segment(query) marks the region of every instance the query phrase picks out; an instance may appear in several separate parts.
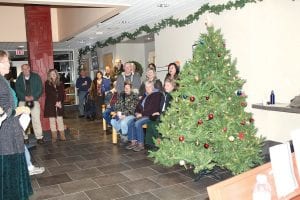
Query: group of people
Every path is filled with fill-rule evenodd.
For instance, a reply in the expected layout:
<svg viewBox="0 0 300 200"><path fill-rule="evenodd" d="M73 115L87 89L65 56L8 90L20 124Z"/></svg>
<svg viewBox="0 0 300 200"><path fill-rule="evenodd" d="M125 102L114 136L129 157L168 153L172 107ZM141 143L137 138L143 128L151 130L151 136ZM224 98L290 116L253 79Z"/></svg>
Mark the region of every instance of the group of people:
<svg viewBox="0 0 300 200"><path fill-rule="evenodd" d="M108 124L112 125L121 136L121 142L125 144L129 141L130 142L126 147L126 149L131 149L134 151L142 151L145 147L145 141L148 148L155 148L153 137L155 138L159 136L159 134L156 127L160 120L160 116L167 108L170 104L171 97L169 93L176 89L176 80L178 79L179 67L176 63L170 63L168 66L168 71L163 84L156 76L156 67L153 63L149 64L146 70L146 80L142 83L139 74L134 73L131 66L131 63L125 63L123 72L117 77L116 86L116 92L117 96L114 104L110 104L109 106L103 114L104 119L106 120ZM146 138L144 138L144 134L143 125L147 124L148 126L146 134Z"/></svg>

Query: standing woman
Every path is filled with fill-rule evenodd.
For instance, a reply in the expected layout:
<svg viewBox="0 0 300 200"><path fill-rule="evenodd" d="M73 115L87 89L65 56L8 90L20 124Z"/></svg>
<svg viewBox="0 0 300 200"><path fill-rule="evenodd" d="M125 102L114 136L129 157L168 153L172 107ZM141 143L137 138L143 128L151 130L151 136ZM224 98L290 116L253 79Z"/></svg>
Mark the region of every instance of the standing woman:
<svg viewBox="0 0 300 200"><path fill-rule="evenodd" d="M100 71L99 70L96 74L96 76L91 85L90 91L90 95L94 102L96 107L96 119L99 120L102 118L102 106L104 103L105 95L105 91L103 73Z"/></svg>
<svg viewBox="0 0 300 200"><path fill-rule="evenodd" d="M64 130L63 113L64 91L64 85L61 81L60 83L60 78L58 72L54 69L50 69L48 72L47 76L47 80L45 83L45 91L46 97L45 102L44 117L49 118L52 138L52 142L56 142L57 138L57 134L59 130L60 136L60 140L64 141L66 140Z"/></svg>
<svg viewBox="0 0 300 200"><path fill-rule="evenodd" d="M30 108L23 106L17 107L17 98L15 93L9 85L7 81L4 77L4 75L8 74L10 66L8 53L6 51L0 50L0 106L3 110L7 117L2 123L0 130L0 199L7 200L28 200L30 195L33 193L24 152L25 148L24 145L24 141L23 130L19 122L18 116L24 113L30 114Z"/></svg>
<svg viewBox="0 0 300 200"><path fill-rule="evenodd" d="M177 64L175 63L170 63L168 66L168 73L166 75L165 80L167 79L174 80L176 82L178 79L179 81L179 74L180 70ZM179 86L177 82L176 84L176 87L173 89L178 89Z"/></svg>

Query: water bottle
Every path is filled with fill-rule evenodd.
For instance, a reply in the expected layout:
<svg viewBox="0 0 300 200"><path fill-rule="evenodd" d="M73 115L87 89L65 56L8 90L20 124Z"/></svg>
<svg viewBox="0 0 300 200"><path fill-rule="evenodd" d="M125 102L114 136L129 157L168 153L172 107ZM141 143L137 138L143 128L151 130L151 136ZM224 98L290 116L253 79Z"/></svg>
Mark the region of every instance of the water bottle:
<svg viewBox="0 0 300 200"><path fill-rule="evenodd" d="M256 177L256 183L254 187L252 198L252 200L271 200L271 187L269 183L268 184L267 176L262 174L258 174Z"/></svg>
<svg viewBox="0 0 300 200"><path fill-rule="evenodd" d="M275 95L273 90L271 91L270 100L270 104L275 104Z"/></svg>

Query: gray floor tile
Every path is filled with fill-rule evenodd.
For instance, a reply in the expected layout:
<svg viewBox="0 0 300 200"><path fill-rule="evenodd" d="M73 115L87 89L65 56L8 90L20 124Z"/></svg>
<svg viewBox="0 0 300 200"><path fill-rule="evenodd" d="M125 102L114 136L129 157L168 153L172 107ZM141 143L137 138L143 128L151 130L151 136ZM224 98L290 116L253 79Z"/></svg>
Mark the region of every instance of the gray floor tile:
<svg viewBox="0 0 300 200"><path fill-rule="evenodd" d="M77 171L70 172L68 173L70 177L74 180L78 180L88 178L95 177L103 175L103 173L96 168L88 168L90 169L86 169Z"/></svg>
<svg viewBox="0 0 300 200"><path fill-rule="evenodd" d="M180 200L187 199L195 196L200 194L182 185L179 184L168 187L166 187L152 191L150 192L152 193L160 199L163 200Z"/></svg>
<svg viewBox="0 0 300 200"><path fill-rule="evenodd" d="M113 165L108 165L100 167L98 167L99 170L105 174L115 173L131 169L132 168L130 168L123 164L111 164Z"/></svg>
<svg viewBox="0 0 300 200"><path fill-rule="evenodd" d="M42 187L53 185L54 185L58 184L72 181L70 177L66 174L59 174L57 175L50 176L46 177L43 177L37 178L38 184Z"/></svg>
<svg viewBox="0 0 300 200"><path fill-rule="evenodd" d="M50 198L59 196L63 195L63 193L56 184L55 186L52 186L40 188L39 189L34 191L34 193L30 198L30 200L41 200Z"/></svg>
<svg viewBox="0 0 300 200"><path fill-rule="evenodd" d="M106 163L99 159L94 159L92 160L88 160L76 162L75 163L79 168L84 169L95 167L101 166L105 164Z"/></svg>
<svg viewBox="0 0 300 200"><path fill-rule="evenodd" d="M143 179L127 182L120 184L118 184L128 192L131 194L136 194L159 188L160 188L160 185L146 178L144 179Z"/></svg>
<svg viewBox="0 0 300 200"><path fill-rule="evenodd" d="M62 165L71 163L75 162L82 161L84 160L82 156L70 156L72 157L57 158L56 160Z"/></svg>
<svg viewBox="0 0 300 200"><path fill-rule="evenodd" d="M73 171L79 170L79 169L76 165L72 164L69 164L65 165L58 166L47 168L47 170L53 175L60 174Z"/></svg>
<svg viewBox="0 0 300 200"><path fill-rule="evenodd" d="M126 197L124 197L117 200L159 200L159 198L155 197L155 196L148 192L144 193L133 195Z"/></svg>
<svg viewBox="0 0 300 200"><path fill-rule="evenodd" d="M120 173L114 173L116 174L112 174L100 176L96 178L93 178L93 179L96 183L102 187L105 186L116 184L128 181L130 181L130 179Z"/></svg>
<svg viewBox="0 0 300 200"><path fill-rule="evenodd" d="M134 169L121 172L121 173L127 177L131 180L137 180L143 178L144 178L158 174L159 173L154 170L148 167L144 167L142 168Z"/></svg>
<svg viewBox="0 0 300 200"><path fill-rule="evenodd" d="M116 185L112 185L114 186L109 186L98 189L90 190L85 192L91 200L109 200L118 198L128 196L128 193L123 190L123 189Z"/></svg>
<svg viewBox="0 0 300 200"><path fill-rule="evenodd" d="M153 162L148 159L140 159L142 160L138 160L126 162L126 165L128 165L134 169L137 168L145 167L148 166L153 165Z"/></svg>
<svg viewBox="0 0 300 200"><path fill-rule="evenodd" d="M89 190L99 188L99 187L95 182L90 179L83 179L83 180L68 182L69 183L64 183L60 184L60 186L64 193L68 194L73 193Z"/></svg>
<svg viewBox="0 0 300 200"><path fill-rule="evenodd" d="M191 178L188 177L181 174L174 172L173 172L166 174L162 174L148 178L159 184L162 186L167 186L176 184L184 182L191 181Z"/></svg>
<svg viewBox="0 0 300 200"><path fill-rule="evenodd" d="M61 196L48 199L49 200L90 200L86 194L82 192L78 193L69 194Z"/></svg>

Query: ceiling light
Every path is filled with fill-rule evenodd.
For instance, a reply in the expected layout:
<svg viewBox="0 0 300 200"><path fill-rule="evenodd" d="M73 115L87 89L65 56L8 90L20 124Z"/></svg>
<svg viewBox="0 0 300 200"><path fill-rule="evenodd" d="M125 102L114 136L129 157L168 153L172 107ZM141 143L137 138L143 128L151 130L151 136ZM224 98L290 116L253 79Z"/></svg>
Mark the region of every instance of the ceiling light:
<svg viewBox="0 0 300 200"><path fill-rule="evenodd" d="M156 5L158 6L156 7L165 8L171 6L167 3L160 3Z"/></svg>
<svg viewBox="0 0 300 200"><path fill-rule="evenodd" d="M22 45L18 46L18 48L25 48L23 47L25 46Z"/></svg>
<svg viewBox="0 0 300 200"><path fill-rule="evenodd" d="M129 24L129 21L123 20L119 23L124 24Z"/></svg>
<svg viewBox="0 0 300 200"><path fill-rule="evenodd" d="M96 35L102 35L104 33L102 31L98 31L97 30Z"/></svg>

